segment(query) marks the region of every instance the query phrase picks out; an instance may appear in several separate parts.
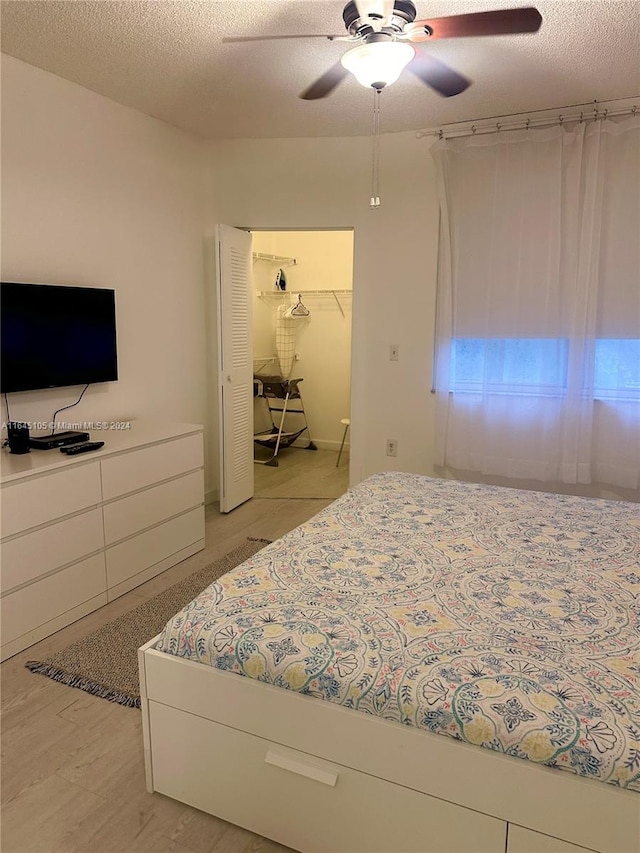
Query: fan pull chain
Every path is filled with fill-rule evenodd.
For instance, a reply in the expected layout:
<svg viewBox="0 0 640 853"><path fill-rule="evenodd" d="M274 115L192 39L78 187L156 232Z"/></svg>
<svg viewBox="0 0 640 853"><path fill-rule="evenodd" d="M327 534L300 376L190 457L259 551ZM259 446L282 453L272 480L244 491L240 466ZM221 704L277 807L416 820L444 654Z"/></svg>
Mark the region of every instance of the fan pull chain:
<svg viewBox="0 0 640 853"><path fill-rule="evenodd" d="M381 89L374 89L373 124L373 142L372 165L372 188L370 202L370 208L375 209L380 207L379 186L380 139L380 101Z"/></svg>

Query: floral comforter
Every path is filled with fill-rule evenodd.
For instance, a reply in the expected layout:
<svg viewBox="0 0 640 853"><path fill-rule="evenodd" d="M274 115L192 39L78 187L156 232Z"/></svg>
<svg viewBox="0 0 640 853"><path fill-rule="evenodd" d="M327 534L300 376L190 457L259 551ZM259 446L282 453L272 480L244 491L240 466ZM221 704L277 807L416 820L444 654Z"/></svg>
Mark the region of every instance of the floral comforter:
<svg viewBox="0 0 640 853"><path fill-rule="evenodd" d="M212 584L165 626L158 649L367 713L640 792L640 505L468 484L410 474L384 473L371 477L311 519Z"/></svg>

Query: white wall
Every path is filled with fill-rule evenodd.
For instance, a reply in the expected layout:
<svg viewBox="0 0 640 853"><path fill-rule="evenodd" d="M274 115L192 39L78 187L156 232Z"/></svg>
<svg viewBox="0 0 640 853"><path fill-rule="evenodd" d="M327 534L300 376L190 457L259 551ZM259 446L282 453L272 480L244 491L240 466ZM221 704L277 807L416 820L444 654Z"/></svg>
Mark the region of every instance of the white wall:
<svg viewBox="0 0 640 853"><path fill-rule="evenodd" d="M218 221L251 228L299 228L354 227L353 361L351 405L352 424L351 483L355 483L371 473L383 470L404 470L436 475L433 465L435 398L430 394L436 295L438 209L434 167L427 139L418 139L414 133L383 134L381 154L381 209L369 210L371 142L369 138L219 141L210 145L210 164ZM629 490L476 477L472 472L458 472L461 478L549 491L636 500L638 495ZM385 438L398 439L398 458L385 457ZM400 361L389 362L389 344L400 344Z"/></svg>
<svg viewBox="0 0 640 853"><path fill-rule="evenodd" d="M90 421L137 417L201 423L205 416L205 343L203 261L204 193L202 187L205 164L203 141L16 59L4 56L2 63L2 280L115 288L116 294L119 369L120 381L90 387L79 406L61 414L59 420ZM9 394L12 417L17 420L49 420L55 409L77 399L81 387Z"/></svg>
<svg viewBox="0 0 640 853"><path fill-rule="evenodd" d="M211 250L215 221L255 229L354 228L352 433L351 478L353 483L378 470L401 469L432 474L433 398L430 392L434 318L438 211L429 142L411 133L382 135L380 210L369 210L371 142L370 138L202 141L16 59L2 57L2 275L4 279L115 288L117 296L120 381L90 388L80 407L65 414L75 420L107 420L136 416L211 423L207 436L209 489L215 491L217 471L215 342ZM14 419L47 420L56 408L75 399L77 389L10 394ZM398 440L398 458L385 457L385 438ZM389 344L400 344L400 361L388 361ZM211 329L205 338L205 316Z"/></svg>
<svg viewBox="0 0 640 853"><path fill-rule="evenodd" d="M279 264L259 259L253 263L254 291L268 294L254 298L254 355L275 354L275 326L277 309L282 304L296 304L298 291L302 291L303 302L310 312L310 318L297 320L296 351L298 358L291 376L304 378L300 386L312 440L321 448L338 450L343 432L341 419L350 415L351 340L353 260L353 231L258 231L253 233L253 251L260 253L295 258L297 263L284 268L287 284L287 293L278 293L274 286ZM271 422L264 423L266 407L263 400L256 400L257 426L269 427ZM267 366L262 372L278 373L276 362ZM340 304L331 294L331 290L344 292L336 295ZM319 294L308 294L308 290L323 291Z"/></svg>
<svg viewBox="0 0 640 853"><path fill-rule="evenodd" d="M354 227L353 331L352 348L353 363L351 396L352 434L351 477L353 483L376 470L395 469L432 473L433 403L430 392L434 313L438 211L435 189L435 175L426 140L418 140L414 133L383 135L381 155L381 208L369 210L371 142L369 138L216 141L210 145L212 215L222 222L242 227L272 229ZM398 440L398 456L394 459L385 456L385 438ZM389 362L389 344L400 344L400 361Z"/></svg>

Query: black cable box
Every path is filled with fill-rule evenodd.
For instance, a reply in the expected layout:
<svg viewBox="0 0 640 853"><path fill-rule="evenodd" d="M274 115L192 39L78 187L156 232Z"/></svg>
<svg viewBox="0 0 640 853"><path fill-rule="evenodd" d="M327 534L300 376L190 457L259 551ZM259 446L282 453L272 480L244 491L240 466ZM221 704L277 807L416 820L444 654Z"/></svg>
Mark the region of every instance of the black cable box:
<svg viewBox="0 0 640 853"><path fill-rule="evenodd" d="M48 450L91 440L89 432L69 431L65 431L56 434L36 437L31 436L29 440L29 446L34 449Z"/></svg>

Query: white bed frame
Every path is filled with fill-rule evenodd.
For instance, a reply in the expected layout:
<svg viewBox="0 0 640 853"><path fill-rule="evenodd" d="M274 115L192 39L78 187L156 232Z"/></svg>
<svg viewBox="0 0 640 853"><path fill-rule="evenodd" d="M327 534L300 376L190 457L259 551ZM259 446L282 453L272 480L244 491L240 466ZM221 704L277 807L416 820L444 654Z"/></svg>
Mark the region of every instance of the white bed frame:
<svg viewBox="0 0 640 853"><path fill-rule="evenodd" d="M640 794L503 755L226 672L156 650L157 637L139 650L139 659L147 787L305 853L510 853L577 853L586 849L606 853L638 853L640 849Z"/></svg>

